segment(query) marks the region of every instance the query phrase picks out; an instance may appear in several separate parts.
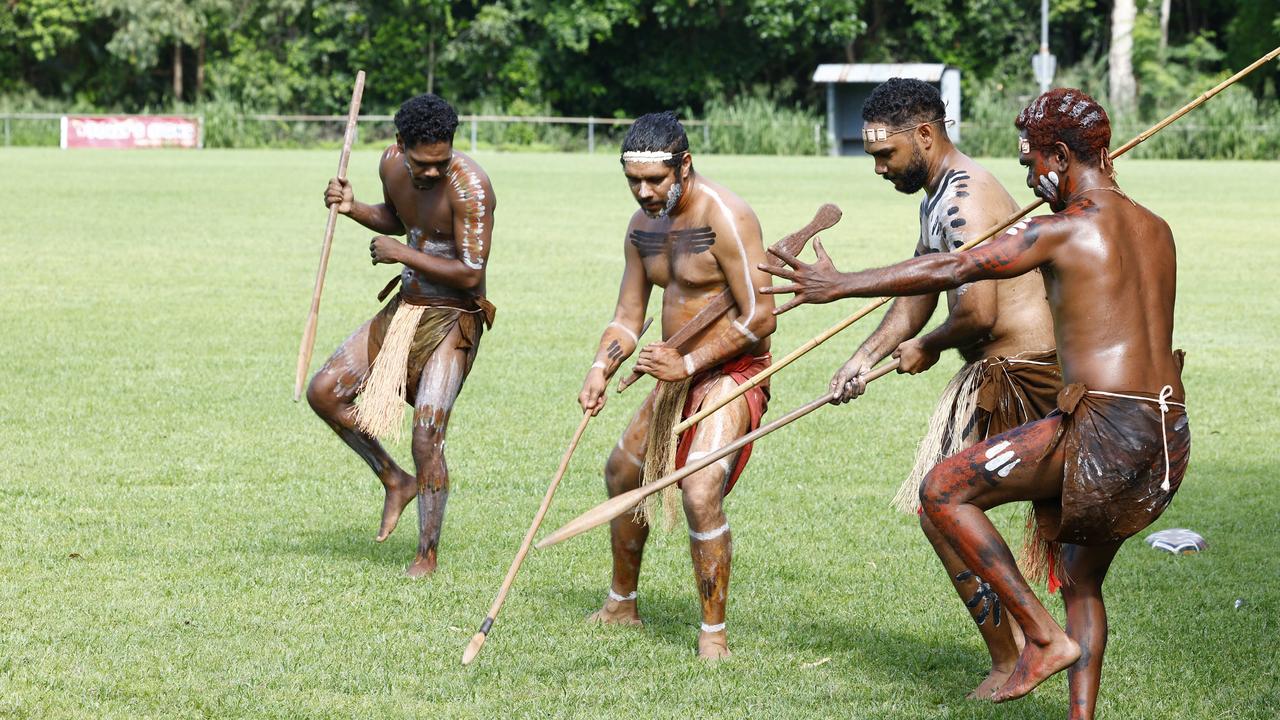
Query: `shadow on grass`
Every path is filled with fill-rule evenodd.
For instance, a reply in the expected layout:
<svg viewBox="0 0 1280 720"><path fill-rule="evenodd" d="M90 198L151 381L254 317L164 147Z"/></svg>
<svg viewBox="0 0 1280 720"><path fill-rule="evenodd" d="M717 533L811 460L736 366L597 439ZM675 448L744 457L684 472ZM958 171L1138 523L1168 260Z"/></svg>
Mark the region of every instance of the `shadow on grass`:
<svg viewBox="0 0 1280 720"><path fill-rule="evenodd" d="M966 700L965 696L982 681L990 667L990 661L980 642L968 643L928 640L906 629L886 628L882 625L833 625L807 621L801 621L779 627L776 633L783 643L817 657L842 657L845 663L859 667L860 671L901 688L903 694L925 698L951 707L980 713L988 707L994 715L996 706L988 702ZM1016 708L1027 717L1054 717L1062 714L1065 707L1061 700L1034 693L1001 708ZM1065 681L1065 671L1045 682L1041 687L1047 690Z"/></svg>

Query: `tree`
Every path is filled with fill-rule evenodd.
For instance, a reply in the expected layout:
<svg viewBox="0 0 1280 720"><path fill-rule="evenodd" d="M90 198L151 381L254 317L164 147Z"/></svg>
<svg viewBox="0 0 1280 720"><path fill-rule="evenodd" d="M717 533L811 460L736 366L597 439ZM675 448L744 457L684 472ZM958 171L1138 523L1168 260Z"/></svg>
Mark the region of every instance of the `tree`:
<svg viewBox="0 0 1280 720"><path fill-rule="evenodd" d="M1137 92L1132 63L1133 31L1137 12L1134 0L1115 0L1112 16L1111 33L1111 48L1109 54L1109 100L1114 111L1121 114L1131 112L1135 109Z"/></svg>

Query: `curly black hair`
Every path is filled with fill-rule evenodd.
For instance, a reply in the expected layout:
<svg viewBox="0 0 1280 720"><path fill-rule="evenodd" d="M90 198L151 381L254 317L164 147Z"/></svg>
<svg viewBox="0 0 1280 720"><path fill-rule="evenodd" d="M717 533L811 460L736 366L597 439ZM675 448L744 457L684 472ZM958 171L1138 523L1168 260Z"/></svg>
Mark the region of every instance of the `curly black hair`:
<svg viewBox="0 0 1280 720"><path fill-rule="evenodd" d="M863 105L862 117L865 122L877 122L896 127L905 127L936 120L940 122L946 111L938 89L928 83L916 79L892 78L873 89Z"/></svg>
<svg viewBox="0 0 1280 720"><path fill-rule="evenodd" d="M688 151L689 145L687 136L675 113L671 111L645 114L636 119L623 140L621 151L624 153L632 151L663 151L672 153L674 157L663 162L673 168L681 163L681 154Z"/></svg>
<svg viewBox="0 0 1280 720"><path fill-rule="evenodd" d="M394 117L395 126L406 147L412 147L422 143L452 142L459 121L455 110L445 101L436 95L428 93L411 98L403 103Z"/></svg>

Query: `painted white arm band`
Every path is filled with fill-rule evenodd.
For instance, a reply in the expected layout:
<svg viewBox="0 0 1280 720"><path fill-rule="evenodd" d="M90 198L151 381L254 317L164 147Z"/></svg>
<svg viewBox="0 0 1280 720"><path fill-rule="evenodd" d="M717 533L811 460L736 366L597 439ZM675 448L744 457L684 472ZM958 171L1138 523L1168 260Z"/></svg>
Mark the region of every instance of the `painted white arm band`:
<svg viewBox="0 0 1280 720"><path fill-rule="evenodd" d="M633 342L638 344L638 337L636 333L618 321L611 321L608 326L617 328L625 333L630 337Z"/></svg>
<svg viewBox="0 0 1280 720"><path fill-rule="evenodd" d="M695 370L693 362L691 355L683 355L683 361L684 367L689 377L691 377L695 374Z"/></svg>
<svg viewBox="0 0 1280 720"><path fill-rule="evenodd" d="M745 337L753 343L757 342L761 339L750 331L751 330L736 319L731 322L731 326L737 330Z"/></svg>

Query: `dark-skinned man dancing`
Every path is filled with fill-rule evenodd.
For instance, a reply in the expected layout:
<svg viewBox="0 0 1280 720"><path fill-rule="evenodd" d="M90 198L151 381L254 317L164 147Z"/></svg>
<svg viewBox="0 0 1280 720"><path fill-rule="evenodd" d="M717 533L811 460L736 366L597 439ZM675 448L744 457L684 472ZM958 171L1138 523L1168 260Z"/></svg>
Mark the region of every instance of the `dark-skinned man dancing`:
<svg viewBox="0 0 1280 720"><path fill-rule="evenodd" d="M377 541L382 542L395 527L404 507L417 496L420 534L417 556L406 572L413 578L431 574L437 566L437 549L450 484L443 450L450 412L475 359L482 329L492 323L494 309L484 298L486 265L491 245L495 199L487 174L470 158L451 147L458 120L452 106L429 93L407 100L396 113L397 143L384 151L379 163L384 201L375 205L355 201L351 184L344 179L330 179L324 202L377 233L369 245L373 264L400 264L399 291L382 310L345 340L311 381L307 396L316 413L363 459L381 480L386 493ZM393 392L386 420L398 427L406 399L413 407L412 453L417 473L409 474L392 459L377 438L378 432L358 414L357 394L364 403L366 385L382 366L403 395ZM407 244L387 235L408 235ZM380 353L384 346L397 348L396 352Z"/></svg>
<svg viewBox="0 0 1280 720"><path fill-rule="evenodd" d="M826 303L840 298L937 292L977 280L1010 278L1041 268L1048 292L1065 386L1055 413L979 443L945 460L928 474L919 494L925 514L959 554L982 588L981 602L995 612L1007 611L1016 618L1027 639L1011 677L992 697L996 702L1021 697L1054 673L1069 668L1070 718L1093 718L1107 631L1101 584L1121 542L1159 518L1180 485L1189 457L1190 437L1178 356L1172 348L1176 269L1174 238L1166 222L1129 198L1116 184L1108 153L1111 125L1104 109L1078 89L1055 89L1037 98L1018 115L1020 163L1028 168L1027 185L1048 202L1054 214L1020 222L969 253L931 253L883 269L840 273L816 242L817 262L808 265L787 254L781 258L792 267L772 271L791 283L765 290L796 295L779 313L801 303ZM1068 619L1065 633L1031 591L1008 548L983 511L1016 500L1033 500L1042 539L1063 545L1055 551Z"/></svg>
<svg viewBox="0 0 1280 720"><path fill-rule="evenodd" d="M630 218L624 240L625 267L614 317L606 329L578 400L585 411L598 413L604 404L608 380L636 348L652 286L663 286L662 329L664 340L680 329L727 287L735 306L680 349L655 342L642 348L635 368L661 381L639 408L605 465L606 486L611 497L658 478L651 461L669 441L674 423L768 367L769 336L775 328L772 298L757 291L769 278L754 267L765 260L759 222L749 206L729 190L694 171L686 134L673 113L657 113L638 118L622 143L622 169L640 209ZM722 501L744 468L751 450L750 446L682 480L682 500L689 529L691 554L701 603L702 623L697 644L699 657L715 660L729 655L725 619L733 543ZM640 625L636 587L649 525L645 518L625 515L611 521L612 584L603 607L589 618L599 622ZM759 426L767 400L766 388L757 387L682 434L674 456L676 467L726 445Z"/></svg>
<svg viewBox="0 0 1280 720"><path fill-rule="evenodd" d="M830 383L838 404L859 396L865 389L864 375L890 354L901 361L899 373L921 373L934 365L944 349L956 348L967 362L944 390L916 460L894 503L901 509L917 515L919 486L926 473L943 459L977 442L1049 414L1061 385L1049 308L1038 269L1011 279L974 281L947 292L948 314L944 323L923 336L917 336L931 317L939 299L938 292L896 298L880 324L835 375ZM875 171L905 195L926 190L920 205L920 232L914 255L952 251L973 236L1003 221L1018 209L1014 200L993 176L951 144L944 128L945 109L937 88L920 80L894 78L876 87L862 106L864 150L875 158ZM992 662L991 671L968 697L986 699L1003 684L1013 671L1019 652L1016 624L975 603L969 609L985 642ZM977 579L963 575L965 564L924 514L919 513L920 524L961 599L968 602L981 590Z"/></svg>

